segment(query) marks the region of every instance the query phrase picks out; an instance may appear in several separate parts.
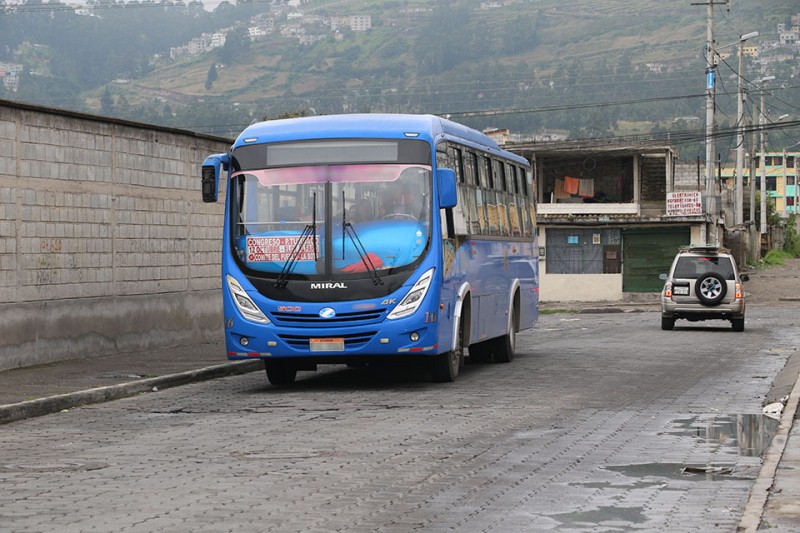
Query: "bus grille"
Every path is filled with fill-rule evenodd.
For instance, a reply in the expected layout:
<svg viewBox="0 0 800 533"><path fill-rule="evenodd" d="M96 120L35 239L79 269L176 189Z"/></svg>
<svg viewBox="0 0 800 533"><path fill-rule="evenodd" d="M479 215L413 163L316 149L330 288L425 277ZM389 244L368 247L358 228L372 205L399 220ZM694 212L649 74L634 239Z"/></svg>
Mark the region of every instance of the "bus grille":
<svg viewBox="0 0 800 533"><path fill-rule="evenodd" d="M366 344L377 334L374 330L368 332L340 335L335 336L344 339L345 349L353 349L358 348ZM304 349L309 350L310 338L317 338L320 336L304 335L297 335L281 334L277 336L291 347L298 349Z"/></svg>
<svg viewBox="0 0 800 533"><path fill-rule="evenodd" d="M308 314L277 312L270 313L270 317L276 324L303 327L338 326L355 326L365 324L374 323L380 320L385 313L385 309L372 309L374 310L345 313L341 313L332 318L322 318L316 314Z"/></svg>

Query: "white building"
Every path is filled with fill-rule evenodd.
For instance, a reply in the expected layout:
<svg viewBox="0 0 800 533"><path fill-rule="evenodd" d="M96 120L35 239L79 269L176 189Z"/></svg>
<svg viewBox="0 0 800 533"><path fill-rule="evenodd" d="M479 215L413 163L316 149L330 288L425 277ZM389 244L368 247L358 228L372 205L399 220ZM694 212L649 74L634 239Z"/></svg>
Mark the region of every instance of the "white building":
<svg viewBox="0 0 800 533"><path fill-rule="evenodd" d="M348 23L350 27L353 31L366 31L371 29L371 16L367 15L360 15L356 16L350 16L348 19Z"/></svg>

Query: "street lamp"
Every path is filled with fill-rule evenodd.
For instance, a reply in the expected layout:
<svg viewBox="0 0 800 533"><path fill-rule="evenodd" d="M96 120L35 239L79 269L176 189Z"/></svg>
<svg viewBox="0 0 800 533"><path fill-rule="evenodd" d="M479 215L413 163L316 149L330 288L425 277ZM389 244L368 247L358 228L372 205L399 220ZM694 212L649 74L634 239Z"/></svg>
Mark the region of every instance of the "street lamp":
<svg viewBox="0 0 800 533"><path fill-rule="evenodd" d="M760 176L760 234L767 234L766 194L765 141L764 125L766 117L764 111L764 86L765 82L774 80L775 76L768 76L759 80L760 84L760 105L759 116L760 138L760 165L761 169Z"/></svg>
<svg viewBox="0 0 800 533"><path fill-rule="evenodd" d="M748 39L758 37L759 33L756 31L741 35L738 43L739 47L738 95L737 104L737 146L736 173L734 185L734 196L735 200L734 209L734 224L738 226L743 224L743 177L744 155L744 107L745 93L743 81L744 77L743 68L744 70L743 52L744 44Z"/></svg>

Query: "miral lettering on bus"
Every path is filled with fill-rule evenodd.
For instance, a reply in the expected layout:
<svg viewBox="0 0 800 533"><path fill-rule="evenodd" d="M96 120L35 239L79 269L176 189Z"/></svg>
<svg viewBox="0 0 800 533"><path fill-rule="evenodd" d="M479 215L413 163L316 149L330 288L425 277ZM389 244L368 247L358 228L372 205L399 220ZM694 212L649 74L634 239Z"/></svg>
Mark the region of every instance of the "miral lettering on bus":
<svg viewBox="0 0 800 533"><path fill-rule="evenodd" d="M346 289L348 288L346 284L342 282L324 282L320 283L310 283L310 289L314 290L323 289Z"/></svg>

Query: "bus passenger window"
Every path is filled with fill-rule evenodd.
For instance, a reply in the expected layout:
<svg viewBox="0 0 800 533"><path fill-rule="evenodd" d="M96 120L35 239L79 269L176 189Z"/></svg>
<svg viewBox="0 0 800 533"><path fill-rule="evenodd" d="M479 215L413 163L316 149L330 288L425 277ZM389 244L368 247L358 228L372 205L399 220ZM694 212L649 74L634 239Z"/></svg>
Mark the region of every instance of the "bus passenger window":
<svg viewBox="0 0 800 533"><path fill-rule="evenodd" d="M525 179L524 178L525 174L523 170L519 168L515 168L516 172L516 180L517 184L518 194L525 196L527 196L527 192L526 188Z"/></svg>
<svg viewBox="0 0 800 533"><path fill-rule="evenodd" d="M461 235L465 235L470 233L471 223L471 218L469 197L468 193L469 189L459 184L458 189L458 203L454 209L454 221L456 234Z"/></svg>
<svg viewBox="0 0 800 533"><path fill-rule="evenodd" d="M488 189L492 188L491 183L490 174L488 164L488 159L483 156L478 156L477 165L478 174L479 180L479 186L484 189Z"/></svg>
<svg viewBox="0 0 800 533"><path fill-rule="evenodd" d="M484 208L480 190L471 188L468 191L470 205L471 233L476 234L482 234L486 225Z"/></svg>
<svg viewBox="0 0 800 533"><path fill-rule="evenodd" d="M516 167L510 164L506 163L505 166L506 168L507 188L508 191L514 194L518 194L519 190L518 185L516 179Z"/></svg>
<svg viewBox="0 0 800 533"><path fill-rule="evenodd" d="M492 160L492 166L494 181L495 188L500 191L507 191L506 183L505 170L504 164L500 161L496 160Z"/></svg>
<svg viewBox="0 0 800 533"><path fill-rule="evenodd" d="M521 219L519 209L517 202L517 197L514 195L509 195L509 201L508 205L510 217L511 233L514 236L521 236L522 234Z"/></svg>
<svg viewBox="0 0 800 533"><path fill-rule="evenodd" d="M475 173L475 154L468 152L464 154L463 161L464 183L471 185L476 185L477 183Z"/></svg>
<svg viewBox="0 0 800 533"><path fill-rule="evenodd" d="M485 190L483 193L485 200L488 224L488 234L495 235L499 234L499 215L497 207L496 194L493 190Z"/></svg>
<svg viewBox="0 0 800 533"><path fill-rule="evenodd" d="M500 233L507 236L511 235L509 216L507 205L507 193L497 193L498 197L497 203L500 228Z"/></svg>

